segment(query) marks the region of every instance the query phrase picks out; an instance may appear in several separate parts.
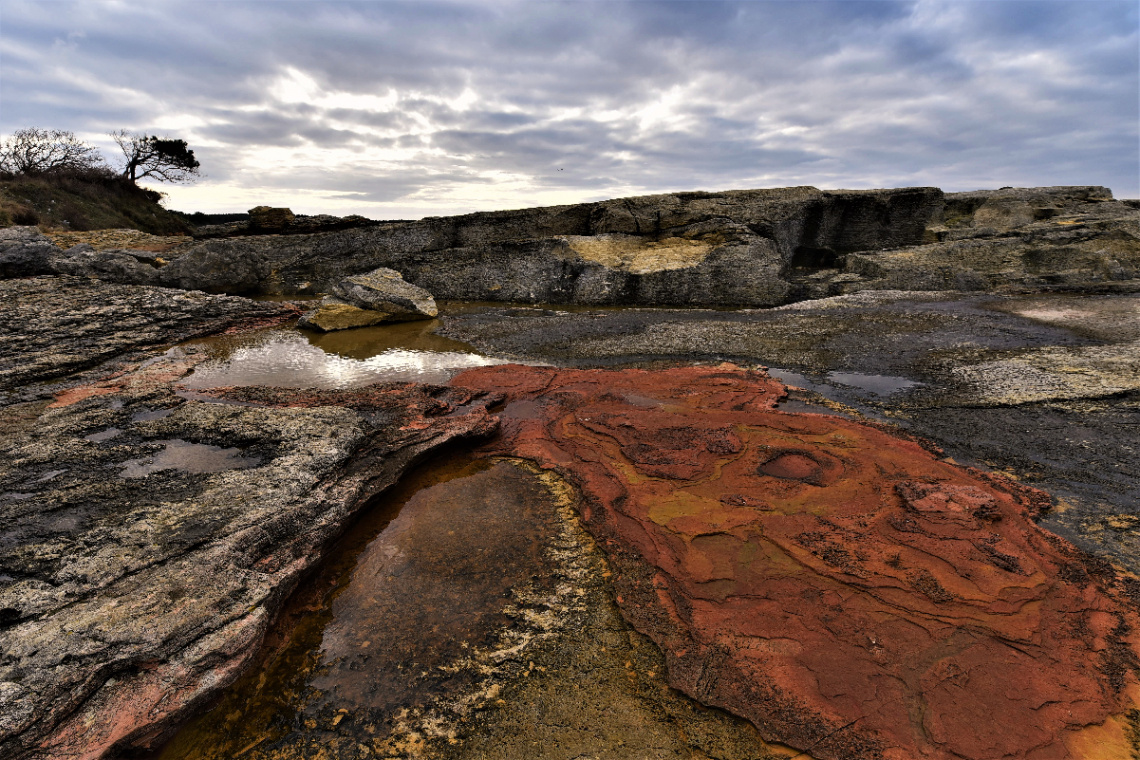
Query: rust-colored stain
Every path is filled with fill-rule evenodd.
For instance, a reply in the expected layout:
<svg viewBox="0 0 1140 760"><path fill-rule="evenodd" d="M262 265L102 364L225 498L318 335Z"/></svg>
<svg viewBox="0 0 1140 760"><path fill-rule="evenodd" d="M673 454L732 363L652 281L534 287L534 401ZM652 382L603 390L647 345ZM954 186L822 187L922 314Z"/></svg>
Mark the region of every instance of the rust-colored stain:
<svg viewBox="0 0 1140 760"><path fill-rule="evenodd" d="M552 467L580 488L583 518L616 565L618 601L631 624L654 639L666 654L671 684L700 701L747 717L770 739L795 746L822 760L996 758L1052 759L1130 757L1137 734L1137 616L1125 580L1035 525L1031 517L1049 503L1047 495L1003 478L958 466L885 429L829 416L776 411L784 387L763 374L728 366L649 371L562 370L508 365L467 370L452 385L507 396L501 436L487 446Z"/></svg>

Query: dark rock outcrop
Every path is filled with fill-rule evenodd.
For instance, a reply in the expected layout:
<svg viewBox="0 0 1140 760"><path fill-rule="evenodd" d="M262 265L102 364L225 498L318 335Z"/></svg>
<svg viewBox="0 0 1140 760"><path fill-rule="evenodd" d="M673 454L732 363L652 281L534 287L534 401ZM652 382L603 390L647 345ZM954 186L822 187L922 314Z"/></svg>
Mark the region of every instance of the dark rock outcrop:
<svg viewBox="0 0 1140 760"><path fill-rule="evenodd" d="M212 291L290 293L326 292L342 278L384 266L400 271L406 280L442 298L562 303L712 305L770 305L787 301L792 290L784 271L803 260L814 266L850 251L888 248L922 242L927 220L937 211L942 193L935 188L826 192L811 188L649 196L578 205L497 212L380 225L324 234L215 240L185 254L162 271L163 283ZM222 283L216 275L222 261L241 273L234 284Z"/></svg>
<svg viewBox="0 0 1140 760"><path fill-rule="evenodd" d="M1033 518L1051 502L1045 493L940 459L918 441L828 415L785 413L774 408L784 388L767 377L728 366L657 371L562 370L507 365L466 371L451 382L461 388L508 395L502 435L487 448L528 458L561 474L581 490L581 515L615 564L618 603L629 620L662 647L672 685L700 701L746 716L769 739L793 745L822 760L881 758L1083 758L1128 752L1140 684L1139 618L1126 579L1034 525Z"/></svg>
<svg viewBox="0 0 1140 760"><path fill-rule="evenodd" d="M34 226L17 226L0 229L0 278L26 277L44 274L53 273L52 260L61 251Z"/></svg>
<svg viewBox="0 0 1140 760"><path fill-rule="evenodd" d="M1134 204L1115 201L1105 187L1032 188L945 194L934 188L830 192L803 188L657 195L575 205L381 223L303 234L298 221L282 223L276 234L213 239L171 251L169 264L152 256L132 263L127 251L98 255L43 251L26 240L0 247L0 271L14 277L47 271L232 294L313 294L330 292L342 279L386 266L441 299L616 305L691 306L767 306L868 290L996 291L1046 289L1080 292L1130 292L1140 289L1140 225Z"/></svg>

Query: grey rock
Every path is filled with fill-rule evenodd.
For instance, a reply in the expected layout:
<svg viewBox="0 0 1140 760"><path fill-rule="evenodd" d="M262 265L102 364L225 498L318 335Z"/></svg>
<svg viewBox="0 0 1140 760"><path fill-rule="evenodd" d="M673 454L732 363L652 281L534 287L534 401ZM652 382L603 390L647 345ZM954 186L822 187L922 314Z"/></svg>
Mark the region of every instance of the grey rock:
<svg viewBox="0 0 1140 760"><path fill-rule="evenodd" d="M50 258L60 250L34 226L16 226L0 229L0 278L27 277L53 272Z"/></svg>
<svg viewBox="0 0 1140 760"><path fill-rule="evenodd" d="M0 354L0 401L5 393L28 392L28 386L101 365L116 358L132 358L142 347L169 344L250 322L282 321L298 313L291 305L251 301L241 297L222 296L153 287L135 287L64 276L46 276L0 281L0 342L5 348Z"/></svg>
<svg viewBox="0 0 1140 760"><path fill-rule="evenodd" d="M210 291L302 294L329 291L344 278L385 266L401 273L405 280L441 298L562 303L673 305L774 305L795 297L795 271L801 259L832 261L852 251L884 249L921 243L929 219L940 210L942 192L934 188L869 191L821 191L812 187L783 189L659 195L575 205L487 213L386 224L312 235L264 236L214 241L179 258L163 270L164 284ZM617 235L636 240L647 254L670 240L701 244L707 253L679 267L666 260L659 269L613 266L591 257L585 240L607 241ZM220 275L228 266L238 273L231 287Z"/></svg>
<svg viewBox="0 0 1140 760"><path fill-rule="evenodd" d="M130 284L149 284L155 281L155 267L141 262L138 258L123 250L108 250L98 251L85 244L79 244L50 258L51 270L57 274L96 279L111 283Z"/></svg>
<svg viewBox="0 0 1140 760"><path fill-rule="evenodd" d="M434 298L430 292L405 281L397 271L381 267L371 272L346 278L335 285L331 290L332 296L359 308L384 312L394 320L407 320L437 317L438 312Z"/></svg>
<svg viewBox="0 0 1140 760"><path fill-rule="evenodd" d="M212 240L199 245L173 260L156 274L156 284L191 290L200 290L211 293L246 294L267 292L272 268L270 261L271 251L268 246L249 243L258 238L247 238L238 240Z"/></svg>

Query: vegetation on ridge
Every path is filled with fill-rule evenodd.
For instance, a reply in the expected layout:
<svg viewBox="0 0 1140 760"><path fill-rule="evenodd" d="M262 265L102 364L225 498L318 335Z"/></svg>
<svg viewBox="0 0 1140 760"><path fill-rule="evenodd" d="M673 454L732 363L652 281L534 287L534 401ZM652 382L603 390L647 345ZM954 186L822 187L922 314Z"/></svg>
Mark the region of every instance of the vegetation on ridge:
<svg viewBox="0 0 1140 760"><path fill-rule="evenodd" d="M193 228L184 217L161 207L162 193L138 186L136 181L145 177L168 182L191 181L197 177L199 164L184 141L129 133L124 130L112 134L124 154L122 169L113 168L95 148L78 139L72 132L31 127L19 130L0 144L0 227L15 225L37 225L45 229L86 230L127 227L150 233L167 235L187 233Z"/></svg>

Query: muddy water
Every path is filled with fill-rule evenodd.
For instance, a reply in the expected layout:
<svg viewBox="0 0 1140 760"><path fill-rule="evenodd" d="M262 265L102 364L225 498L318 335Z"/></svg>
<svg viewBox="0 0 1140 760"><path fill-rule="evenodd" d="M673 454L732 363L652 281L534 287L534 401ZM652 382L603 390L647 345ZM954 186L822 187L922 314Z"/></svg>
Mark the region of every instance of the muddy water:
<svg viewBox="0 0 1140 760"><path fill-rule="evenodd" d="M158 756L165 760L368 756L407 740L400 733L400 718L434 701L474 689L479 670L462 666L463 659L495 647L497 634L513 620L506 612L514 589L525 586L533 593L551 584L543 554L547 537L554 533L552 499L538 476L509 461L446 456L416 470L368 510L364 518L344 538L322 570L293 597L270 632L259 662L224 693L214 708L185 727Z"/></svg>

